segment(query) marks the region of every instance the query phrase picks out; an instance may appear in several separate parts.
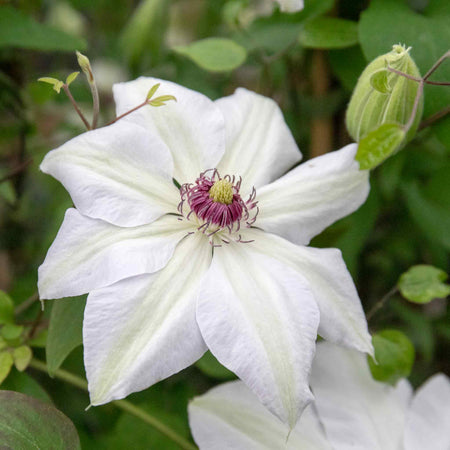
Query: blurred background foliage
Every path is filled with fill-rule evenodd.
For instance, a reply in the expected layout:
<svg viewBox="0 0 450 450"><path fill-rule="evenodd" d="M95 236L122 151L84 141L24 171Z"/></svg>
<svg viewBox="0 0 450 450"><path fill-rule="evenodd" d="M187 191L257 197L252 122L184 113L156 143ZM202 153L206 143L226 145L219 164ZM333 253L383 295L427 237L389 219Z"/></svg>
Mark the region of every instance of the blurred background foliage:
<svg viewBox="0 0 450 450"><path fill-rule="evenodd" d="M16 307L16 318L37 340L32 352L41 360L47 359L50 373L62 364L65 369L84 377L80 331L85 298L48 302L42 314L36 298L37 269L53 239L72 200L60 184L37 169L45 153L85 130L66 97L36 80L44 75L63 79L71 72L79 70L74 51L83 51L91 61L100 93L100 126L115 118L111 84L144 75L172 80L215 99L230 94L240 85L277 100L306 160L339 148L350 142L344 123L345 108L357 80L366 64L399 42L413 47L411 54L423 75L448 48L450 40L450 5L448 0L335 0L305 0L305 10L294 14L282 14L271 0L21 0L0 2L0 289L9 293ZM371 194L360 210L330 227L312 242L313 246L340 247L367 312L396 284L401 274L414 264L431 264L448 273L450 244L450 118L445 118L419 132L415 139L371 174ZM25 373L13 368L0 388L18 391L51 402L75 423L84 449L159 448L174 449L178 446L150 427L111 405L84 410L90 402L86 393L30 368ZM450 372L450 331L447 301L439 298L425 305L408 303L397 292L368 322L373 333L389 327L404 331L414 344L416 357L410 378L415 386L437 371ZM188 400L233 375L207 354L198 364L130 398L189 439L186 407ZM426 86L424 120L450 104L450 88ZM74 96L89 119L92 109L89 86L81 75L70 87ZM437 80L450 80L450 63L445 64L432 76Z"/></svg>

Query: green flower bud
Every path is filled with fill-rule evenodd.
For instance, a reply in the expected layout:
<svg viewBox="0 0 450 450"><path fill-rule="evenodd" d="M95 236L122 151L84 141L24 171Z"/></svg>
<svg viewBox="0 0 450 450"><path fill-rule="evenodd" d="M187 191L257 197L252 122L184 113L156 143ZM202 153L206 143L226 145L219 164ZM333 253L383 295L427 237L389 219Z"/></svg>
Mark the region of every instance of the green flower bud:
<svg viewBox="0 0 450 450"><path fill-rule="evenodd" d="M405 125L411 116L419 82L415 81L387 70L387 66L415 78L420 78L420 73L415 63L409 54L410 48L400 45L394 45L392 51L378 57L367 66L361 75L355 88L346 113L346 123L348 132L357 143L369 133L385 123ZM423 97L422 95L414 122L406 136L406 140L410 140L414 135L421 119L423 108Z"/></svg>

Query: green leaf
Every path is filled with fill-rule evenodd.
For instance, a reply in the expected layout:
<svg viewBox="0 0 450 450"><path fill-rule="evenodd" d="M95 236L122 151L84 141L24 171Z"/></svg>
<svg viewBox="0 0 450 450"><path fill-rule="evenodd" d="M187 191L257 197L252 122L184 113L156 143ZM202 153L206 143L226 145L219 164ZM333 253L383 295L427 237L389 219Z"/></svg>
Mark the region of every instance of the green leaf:
<svg viewBox="0 0 450 450"><path fill-rule="evenodd" d="M18 371L22 372L23 371L27 368L31 360L32 356L32 352L30 347L26 345L25 345L18 347L13 350L13 355L14 364Z"/></svg>
<svg viewBox="0 0 450 450"><path fill-rule="evenodd" d="M412 47L411 55L418 66L422 74L426 73L431 67L449 48L450 36L450 2L446 0L435 0L427 2L428 6L421 14L408 7L408 2L401 0L372 0L367 8L361 15L359 26L359 38L366 58L370 61L378 56L387 52L393 44L402 43ZM437 112L450 104L450 89L425 85L424 118ZM440 80L450 80L450 64L444 62L431 79ZM450 117L438 123L440 129L450 129ZM450 140L445 144L449 145Z"/></svg>
<svg viewBox="0 0 450 450"><path fill-rule="evenodd" d="M174 51L189 58L202 68L212 72L225 72L233 70L243 64L247 56L246 49L232 40L224 38L208 38L191 43L186 46L173 47Z"/></svg>
<svg viewBox="0 0 450 450"><path fill-rule="evenodd" d="M393 385L395 385L399 379L409 376L414 362L415 354L414 347L406 335L400 331L391 329L392 330L384 330L372 336L372 341L375 352L376 363L372 357L368 356L369 366L374 379L380 381Z"/></svg>
<svg viewBox="0 0 450 450"><path fill-rule="evenodd" d="M70 74L69 74L67 78L66 79L66 84L69 85L76 79L80 72L74 72Z"/></svg>
<svg viewBox="0 0 450 450"><path fill-rule="evenodd" d="M124 29L120 38L119 44L129 64L135 68L141 65L146 59L150 59L150 63L156 63L160 56L168 18L169 0L142 0L136 8Z"/></svg>
<svg viewBox="0 0 450 450"><path fill-rule="evenodd" d="M148 92L146 99L149 100L151 99L156 92L159 87L160 87L160 83L156 83L158 84L153 85L149 91Z"/></svg>
<svg viewBox="0 0 450 450"><path fill-rule="evenodd" d="M70 450L80 450L80 442L75 428L71 421L62 413L52 406L34 398L13 391L0 391L0 441L5 448L20 449L40 449L57 450L61 449Z"/></svg>
<svg viewBox="0 0 450 450"><path fill-rule="evenodd" d="M5 380L8 375L9 374L14 362L13 357L9 351L4 351L0 353L0 384Z"/></svg>
<svg viewBox="0 0 450 450"><path fill-rule="evenodd" d="M298 38L301 45L308 48L312 48L331 49L351 47L358 43L358 38L357 23L352 21L331 17L319 17L307 22L301 30Z"/></svg>
<svg viewBox="0 0 450 450"><path fill-rule="evenodd" d="M57 29L39 23L27 15L16 9L10 6L2 6L0 17L0 47L12 47L36 50L49 51L73 51L79 48L85 48L86 44L84 40L70 35Z"/></svg>
<svg viewBox="0 0 450 450"><path fill-rule="evenodd" d="M210 351L207 351L201 359L197 361L195 365L206 375L212 378L223 380L227 380L235 378L235 374L220 364Z"/></svg>
<svg viewBox="0 0 450 450"><path fill-rule="evenodd" d="M59 368L69 354L77 347L82 344L82 327L83 317L86 300L82 297L73 298L54 300L52 308L46 348L47 365L49 374L53 376L54 372Z"/></svg>
<svg viewBox="0 0 450 450"><path fill-rule="evenodd" d="M45 390L30 376L24 372L13 371L8 377L1 385L0 389L5 390L20 392L23 394L29 395L50 404L52 403L51 399Z"/></svg>
<svg viewBox="0 0 450 450"><path fill-rule="evenodd" d="M399 125L395 124L383 124L380 127L366 135L359 143L357 152L355 159L360 163L360 167L362 170L373 169L394 153L400 148L401 144L405 137L405 133Z"/></svg>
<svg viewBox="0 0 450 450"><path fill-rule="evenodd" d="M8 323L3 326L1 330L1 334L4 339L9 342L14 342L18 340L21 336L25 327Z"/></svg>
<svg viewBox="0 0 450 450"><path fill-rule="evenodd" d="M406 198L406 203L411 216L426 237L431 241L443 246L445 249L450 250L450 212L438 204L434 203L423 194L416 183L402 184L402 190Z"/></svg>
<svg viewBox="0 0 450 450"><path fill-rule="evenodd" d="M11 298L5 292L0 290L0 324L14 323L14 304Z"/></svg>
<svg viewBox="0 0 450 450"><path fill-rule="evenodd" d="M370 79L370 83L372 87L381 93L386 94L390 93L392 90L391 86L389 85L388 76L389 71L386 69L379 69L372 74Z"/></svg>
<svg viewBox="0 0 450 450"><path fill-rule="evenodd" d="M17 198L16 192L15 190L12 182L8 180L5 181L1 183L0 184L0 197L2 198L11 205L12 205L16 202Z"/></svg>
<svg viewBox="0 0 450 450"><path fill-rule="evenodd" d="M412 267L406 272L400 276L398 283L398 287L403 297L414 303L427 303L436 298L446 298L450 293L450 285L443 283L448 277L445 271L429 265L417 265Z"/></svg>
<svg viewBox="0 0 450 450"><path fill-rule="evenodd" d="M287 49L289 46L298 41L298 36L304 23L320 15L322 15L333 8L334 0L310 0L306 2L303 10L297 13L291 14L284 14L277 11L271 16L259 18L253 21L249 28L244 33L240 32L233 35L233 39L245 47L249 51L260 49L264 49L270 53L276 53Z"/></svg>
<svg viewBox="0 0 450 450"><path fill-rule="evenodd" d="M59 94L62 87L63 87L64 83L61 81L57 79L49 77L42 77L38 79L38 81L46 83L53 85L53 89Z"/></svg>

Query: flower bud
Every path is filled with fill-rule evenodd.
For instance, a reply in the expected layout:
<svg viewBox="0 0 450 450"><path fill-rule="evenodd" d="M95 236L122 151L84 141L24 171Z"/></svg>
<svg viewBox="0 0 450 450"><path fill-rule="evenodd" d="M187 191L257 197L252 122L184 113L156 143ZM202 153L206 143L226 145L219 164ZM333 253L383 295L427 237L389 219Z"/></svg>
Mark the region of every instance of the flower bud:
<svg viewBox="0 0 450 450"><path fill-rule="evenodd" d="M419 82L387 70L387 66L415 78L420 78L420 73L415 63L409 54L410 48L400 45L394 45L392 51L378 57L367 66L361 75L355 88L346 113L346 123L348 131L352 138L358 142L369 133L385 123L395 123L402 126L407 123L412 113ZM414 121L406 136L407 141L414 136L421 118L423 109L423 95L422 97Z"/></svg>
<svg viewBox="0 0 450 450"><path fill-rule="evenodd" d="M77 51L76 52L77 59L80 67L86 76L90 84L94 82L94 79L89 59L84 55Z"/></svg>

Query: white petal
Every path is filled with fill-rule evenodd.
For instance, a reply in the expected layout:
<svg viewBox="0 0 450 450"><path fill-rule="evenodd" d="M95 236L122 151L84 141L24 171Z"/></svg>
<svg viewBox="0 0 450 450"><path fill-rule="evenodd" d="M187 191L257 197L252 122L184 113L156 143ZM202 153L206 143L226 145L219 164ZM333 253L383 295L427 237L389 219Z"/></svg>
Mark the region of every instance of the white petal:
<svg viewBox="0 0 450 450"><path fill-rule="evenodd" d="M277 104L271 99L239 87L233 95L219 99L215 103L221 110L225 118L226 134L226 152L219 164L218 169L221 175L228 174L242 176L242 185L241 192L244 196L248 194L253 186L258 187L267 184L276 179L301 160L302 156Z"/></svg>
<svg viewBox="0 0 450 450"><path fill-rule="evenodd" d="M257 193L260 211L257 221L255 225L266 230L280 235L295 243L304 245L308 243L310 239L337 220L356 210L366 200L369 190L368 171L360 171L358 163L353 159L357 148L357 144L352 144L340 150L309 160L291 171L283 177L269 185L262 187Z"/></svg>
<svg viewBox="0 0 450 450"><path fill-rule="evenodd" d="M336 249L319 249L296 245L277 236L256 229L246 230L244 235L246 240L255 240L250 245L257 251L268 255L279 260L284 264L294 269L304 276L308 281L320 310L320 319L319 334L327 340L364 352L372 354L373 349L366 319L355 286L342 258L341 252Z"/></svg>
<svg viewBox="0 0 450 450"><path fill-rule="evenodd" d="M91 401L94 406L122 398L133 392L142 390L190 365L202 356L206 349L195 319L195 302L199 281L209 266L211 259L211 247L206 237L198 233L182 240L176 249L174 255L165 268L153 274L138 276L121 281L111 286L91 292L87 301L83 326L83 338L85 353L85 364Z"/></svg>
<svg viewBox="0 0 450 450"><path fill-rule="evenodd" d="M201 285L198 299L197 318L204 340L211 351L222 364L237 374L258 397L261 402L284 422L293 427L304 408L312 399L308 384L309 371L314 352L319 316L318 309L306 282L292 270L273 259L253 253L246 244L231 243L227 246L215 249L213 261Z"/></svg>
<svg viewBox="0 0 450 450"><path fill-rule="evenodd" d="M225 146L225 133L224 120L220 111L211 100L201 94L171 82L154 78L141 77L133 81L114 85L113 89L117 115L123 114L144 101L150 88L157 83L161 84L155 94L155 98L162 95L174 95L178 101L168 101L166 105L161 107L144 107L121 120L134 122L158 134L170 150L174 161L174 176L180 184L194 181L203 170L216 167L224 152Z"/></svg>
<svg viewBox="0 0 450 450"><path fill-rule="evenodd" d="M69 192L76 207L84 215L105 220L120 226L135 226L149 223L165 213L176 212L177 205L180 200L178 191L172 181L173 164L170 154L164 144L160 140L136 125L119 122L107 127L87 132L69 141L57 149L47 153L40 167L43 172L50 174L61 182Z"/></svg>
<svg viewBox="0 0 450 450"><path fill-rule="evenodd" d="M326 343L322 342L317 345L317 349L310 380L315 397L315 404L327 435L333 447L338 450L348 449L381 450L400 450L405 418L406 403L395 392L395 388L373 380L369 370L365 355Z"/></svg>
<svg viewBox="0 0 450 450"><path fill-rule="evenodd" d="M302 0L276 0L280 5L280 7L281 11L288 12L297 12L303 9L304 7L304 1Z"/></svg>
<svg viewBox="0 0 450 450"><path fill-rule="evenodd" d="M404 443L405 450L422 450L426 449L441 450L446 450L450 449L450 380L445 374L437 374L428 380L424 385L419 388L414 397L407 418Z"/></svg>
<svg viewBox="0 0 450 450"><path fill-rule="evenodd" d="M204 395L197 397L190 403L188 408L190 425L194 439L201 450L272 450L276 449L295 450L326 450L331 449L316 415L311 407L306 408L296 427L289 433L289 428L263 407L254 394L240 380L224 384L212 389Z"/></svg>
<svg viewBox="0 0 450 450"><path fill-rule="evenodd" d="M91 219L81 215L76 209L68 209L63 223L55 240L49 250L44 263L40 266L38 283L40 298L45 299L59 298L84 294L94 289L103 287L125 278L136 275L155 272L163 268L171 257L178 242L188 231L185 221L179 222L176 216L166 215L151 224L138 227L119 227L97 219Z"/></svg>

